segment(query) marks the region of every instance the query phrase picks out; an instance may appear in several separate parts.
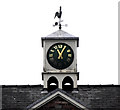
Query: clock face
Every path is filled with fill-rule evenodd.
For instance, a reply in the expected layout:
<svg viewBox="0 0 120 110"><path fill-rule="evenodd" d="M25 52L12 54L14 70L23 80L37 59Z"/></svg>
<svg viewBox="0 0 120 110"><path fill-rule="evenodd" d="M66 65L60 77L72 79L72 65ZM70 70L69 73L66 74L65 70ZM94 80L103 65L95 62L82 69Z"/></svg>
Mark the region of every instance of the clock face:
<svg viewBox="0 0 120 110"><path fill-rule="evenodd" d="M58 69L64 69L68 67L72 64L74 58L74 54L72 48L68 45L64 43L55 43L57 44L53 44L48 50L47 55L47 59L50 65L55 68Z"/></svg>

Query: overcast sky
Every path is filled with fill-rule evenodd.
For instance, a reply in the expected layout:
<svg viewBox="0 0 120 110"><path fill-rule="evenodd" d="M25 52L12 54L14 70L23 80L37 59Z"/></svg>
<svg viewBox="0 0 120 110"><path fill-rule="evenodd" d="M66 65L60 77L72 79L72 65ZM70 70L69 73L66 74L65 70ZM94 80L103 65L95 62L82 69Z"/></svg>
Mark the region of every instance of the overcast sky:
<svg viewBox="0 0 120 110"><path fill-rule="evenodd" d="M43 51L41 45L41 37L44 37L58 30L58 28L52 26L57 19L54 19L55 12L59 10L59 7L61 4L63 13L61 18L64 20L63 24L68 24L68 27L63 27L62 29L67 32L79 38L79 47L77 50L78 54L77 59L78 67L78 71L80 74L78 84L118 84L118 0L0 0L0 85L18 85L31 84L29 85L38 84L42 84L42 78L41 73L43 70Z"/></svg>

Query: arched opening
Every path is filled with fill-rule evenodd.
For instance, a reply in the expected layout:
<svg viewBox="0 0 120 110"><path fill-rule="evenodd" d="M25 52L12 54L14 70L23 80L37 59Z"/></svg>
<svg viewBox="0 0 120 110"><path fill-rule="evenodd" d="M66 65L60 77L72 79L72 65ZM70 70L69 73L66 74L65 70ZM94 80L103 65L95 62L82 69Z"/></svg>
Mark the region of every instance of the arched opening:
<svg viewBox="0 0 120 110"><path fill-rule="evenodd" d="M73 81L71 77L68 76L64 78L62 84L62 86L63 90L68 91L72 91L73 89Z"/></svg>
<svg viewBox="0 0 120 110"><path fill-rule="evenodd" d="M51 76L53 77L50 77L47 83L48 87L48 91L52 91L56 89L57 87L58 89L58 81L55 77Z"/></svg>

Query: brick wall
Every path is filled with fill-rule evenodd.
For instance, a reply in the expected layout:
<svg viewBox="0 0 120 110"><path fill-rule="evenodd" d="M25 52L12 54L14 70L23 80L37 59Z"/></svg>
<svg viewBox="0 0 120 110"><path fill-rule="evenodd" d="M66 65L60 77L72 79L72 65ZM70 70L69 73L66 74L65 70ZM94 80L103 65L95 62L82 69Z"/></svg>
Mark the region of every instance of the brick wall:
<svg viewBox="0 0 120 110"><path fill-rule="evenodd" d="M56 98L49 102L43 106L37 109L38 110L82 110L84 109L80 109L74 106L68 102L63 99L59 97L56 97Z"/></svg>

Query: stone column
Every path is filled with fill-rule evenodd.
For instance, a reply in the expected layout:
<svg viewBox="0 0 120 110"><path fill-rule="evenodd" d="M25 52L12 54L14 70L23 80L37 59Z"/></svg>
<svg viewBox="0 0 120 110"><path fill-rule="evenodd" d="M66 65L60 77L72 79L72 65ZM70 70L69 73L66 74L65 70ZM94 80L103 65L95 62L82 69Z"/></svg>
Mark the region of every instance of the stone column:
<svg viewBox="0 0 120 110"><path fill-rule="evenodd" d="M58 88L62 89L62 81L60 79L59 83L59 87Z"/></svg>

